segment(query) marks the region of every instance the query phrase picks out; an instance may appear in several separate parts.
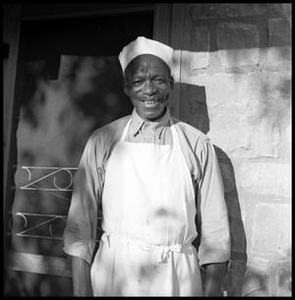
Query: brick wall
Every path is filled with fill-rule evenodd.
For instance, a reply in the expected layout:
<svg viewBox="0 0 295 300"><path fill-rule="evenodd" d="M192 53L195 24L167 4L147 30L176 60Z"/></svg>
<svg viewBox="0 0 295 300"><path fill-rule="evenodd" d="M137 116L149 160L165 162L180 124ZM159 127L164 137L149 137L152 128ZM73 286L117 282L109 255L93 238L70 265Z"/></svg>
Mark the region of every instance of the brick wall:
<svg viewBox="0 0 295 300"><path fill-rule="evenodd" d="M291 295L290 287L291 273L291 169L290 165L291 147L291 127L290 123L291 105L291 4L223 4L191 4L184 4L184 14L181 32L181 69L179 79L181 83L180 92L179 117L208 134L216 148L223 176L227 202L231 219L232 240L235 248L231 250L233 263L225 283L231 294L252 296L259 295L268 296ZM244 251L248 255L246 272L242 266L246 259ZM242 237L245 232L246 242Z"/></svg>

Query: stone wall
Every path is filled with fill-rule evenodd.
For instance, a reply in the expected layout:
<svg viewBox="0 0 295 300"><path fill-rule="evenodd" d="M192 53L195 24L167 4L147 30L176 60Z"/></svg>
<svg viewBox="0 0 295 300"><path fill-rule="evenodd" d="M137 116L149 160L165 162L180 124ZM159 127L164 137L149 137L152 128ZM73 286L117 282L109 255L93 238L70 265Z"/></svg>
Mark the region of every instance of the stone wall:
<svg viewBox="0 0 295 300"><path fill-rule="evenodd" d="M223 174L227 202L231 219L232 240L235 248L232 252L232 271L228 275L225 285L230 294L240 294L250 296L260 295L267 296L291 295L291 169L290 165L291 157L291 4L253 4L196 4L184 4L184 13L180 39L181 67L179 76L180 90L179 117L208 134L215 146ZM242 264L247 263L247 268L243 269ZM245 233L245 239L241 236Z"/></svg>

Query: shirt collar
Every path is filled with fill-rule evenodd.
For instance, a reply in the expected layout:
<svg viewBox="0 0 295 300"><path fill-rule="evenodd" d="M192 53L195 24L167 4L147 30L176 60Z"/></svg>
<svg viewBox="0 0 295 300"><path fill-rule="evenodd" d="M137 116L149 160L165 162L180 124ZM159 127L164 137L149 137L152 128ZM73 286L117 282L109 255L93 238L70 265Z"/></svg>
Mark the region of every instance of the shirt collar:
<svg viewBox="0 0 295 300"><path fill-rule="evenodd" d="M134 107L132 114L132 121L130 127L131 131L133 135L137 135L138 133L141 129L144 124L149 124L149 127L154 128L152 129L156 130L165 126L169 123L170 119L170 113L168 107L166 111L166 112L163 117L162 117L156 121L146 121L141 118L136 111L136 110Z"/></svg>

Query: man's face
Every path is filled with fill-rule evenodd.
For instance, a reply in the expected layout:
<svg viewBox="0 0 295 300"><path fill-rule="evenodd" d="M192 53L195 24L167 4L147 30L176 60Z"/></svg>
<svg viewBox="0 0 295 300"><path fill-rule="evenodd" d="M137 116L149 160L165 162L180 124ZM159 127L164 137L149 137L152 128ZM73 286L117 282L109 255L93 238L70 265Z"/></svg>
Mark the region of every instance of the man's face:
<svg viewBox="0 0 295 300"><path fill-rule="evenodd" d="M173 87L173 79L170 74L170 70L166 64L159 58L153 55L145 54L137 57L129 64L125 71L125 83L124 90L126 94L131 100L139 116L146 120L154 121L163 116L167 103L169 99L169 95Z"/></svg>

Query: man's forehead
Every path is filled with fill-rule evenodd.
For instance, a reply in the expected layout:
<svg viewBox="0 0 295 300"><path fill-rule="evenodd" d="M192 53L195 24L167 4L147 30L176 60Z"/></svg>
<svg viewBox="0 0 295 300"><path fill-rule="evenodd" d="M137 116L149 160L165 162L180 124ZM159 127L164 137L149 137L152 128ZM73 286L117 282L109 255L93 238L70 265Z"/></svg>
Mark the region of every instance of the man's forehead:
<svg viewBox="0 0 295 300"><path fill-rule="evenodd" d="M148 70L150 71L154 71L159 72L165 74L170 74L170 69L169 67L163 60L156 56L149 54L145 54L138 56L132 60L129 64L126 69L126 73L133 74L139 72L144 72Z"/></svg>

